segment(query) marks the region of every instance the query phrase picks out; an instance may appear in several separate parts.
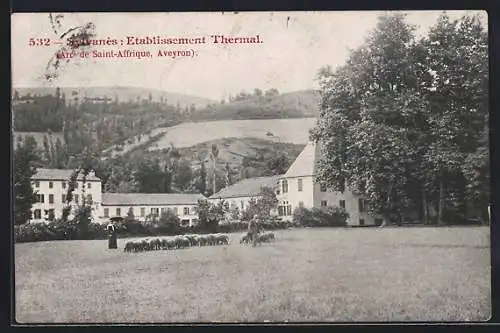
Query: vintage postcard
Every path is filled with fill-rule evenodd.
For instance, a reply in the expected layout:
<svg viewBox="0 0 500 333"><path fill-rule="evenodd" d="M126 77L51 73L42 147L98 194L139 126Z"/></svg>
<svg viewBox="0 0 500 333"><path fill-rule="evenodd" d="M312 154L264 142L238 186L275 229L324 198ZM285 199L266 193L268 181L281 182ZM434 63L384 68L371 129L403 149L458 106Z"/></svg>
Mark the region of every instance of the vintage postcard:
<svg viewBox="0 0 500 333"><path fill-rule="evenodd" d="M15 283L15 324L107 324L363 322L462 322L487 321L491 316L488 22L486 11L341 11L321 12L60 13L16 13L12 15L12 58L13 212Z"/></svg>

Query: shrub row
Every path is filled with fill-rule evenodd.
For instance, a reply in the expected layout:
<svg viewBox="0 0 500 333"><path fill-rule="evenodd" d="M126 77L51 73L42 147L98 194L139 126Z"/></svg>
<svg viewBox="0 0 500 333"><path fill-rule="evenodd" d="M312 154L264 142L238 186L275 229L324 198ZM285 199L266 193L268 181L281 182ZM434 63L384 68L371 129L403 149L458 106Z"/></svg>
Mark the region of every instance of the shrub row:
<svg viewBox="0 0 500 333"><path fill-rule="evenodd" d="M49 222L49 223L31 223L20 225L15 225L14 227L15 241L20 243L25 242L47 241L56 240L92 239L104 239L106 236L105 226L97 223L91 223L83 230L74 223Z"/></svg>
<svg viewBox="0 0 500 333"><path fill-rule="evenodd" d="M31 242L61 240L92 239L105 239L108 235L105 224L93 223L88 224L84 230L76 223L72 221L64 223L57 221L46 223L31 223L14 226L15 242ZM172 236L190 234L206 234L210 233L199 225L184 227L179 226L175 228L168 226L141 223L140 221L130 220L116 223L116 231L121 238L132 237L151 237L163 235ZM216 225L216 233L227 233L244 231L249 227L247 222L235 222ZM287 229L298 225L288 221L284 221L274 218L270 218L262 222L264 230L274 230Z"/></svg>
<svg viewBox="0 0 500 333"><path fill-rule="evenodd" d="M339 226L346 226L349 215L345 210L339 207L333 207L329 207L315 208L309 209L302 207L295 209L293 213L293 220L294 224L306 227L319 227L332 226L330 227Z"/></svg>
<svg viewBox="0 0 500 333"><path fill-rule="evenodd" d="M145 239L134 241L130 241L125 244L124 251L127 252L139 252L161 250L173 250L196 246L204 246L227 245L229 244L229 238L227 235L215 234L211 234L207 235L184 235L171 238L165 238Z"/></svg>

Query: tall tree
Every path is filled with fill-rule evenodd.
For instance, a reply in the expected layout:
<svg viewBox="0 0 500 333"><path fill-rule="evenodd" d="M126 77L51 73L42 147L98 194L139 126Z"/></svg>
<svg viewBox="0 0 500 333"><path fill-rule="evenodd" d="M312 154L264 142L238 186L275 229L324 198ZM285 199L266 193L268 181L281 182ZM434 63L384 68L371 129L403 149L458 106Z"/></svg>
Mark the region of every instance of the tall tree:
<svg viewBox="0 0 500 333"><path fill-rule="evenodd" d="M367 196L370 210L400 219L403 211L420 209L423 221L428 219L429 205L438 212L437 220L442 224L447 200L457 206L467 180L460 167L467 154L477 153L479 147L485 147L478 140L484 128L487 117L487 51L486 37L478 20L467 16L460 21L451 22L444 14L424 39L416 41L413 35L414 27L406 23L404 15L396 14L381 17L377 26L360 48L353 50L346 64L334 72L328 68L320 70L321 100L320 119L310 136L321 143L323 155L320 161L318 180L336 190L344 191L346 187Z"/></svg>
<svg viewBox="0 0 500 333"><path fill-rule="evenodd" d="M207 187L207 172L205 164L205 162L201 160L200 173L199 179L197 187L200 193L204 195L206 195Z"/></svg>
<svg viewBox="0 0 500 333"><path fill-rule="evenodd" d="M188 188L190 184L193 177L193 174L190 161L184 158L180 160L176 173L175 180L175 184L182 190L184 190Z"/></svg>
<svg viewBox="0 0 500 333"><path fill-rule="evenodd" d="M13 166L14 175L13 176L14 187L13 189L15 198L14 205L14 224L23 224L29 222L31 215L31 210L32 206L35 201L35 194L31 184L32 177L36 174L36 163L38 159L36 152L36 140L29 136L25 138L24 145L19 140L14 151Z"/></svg>

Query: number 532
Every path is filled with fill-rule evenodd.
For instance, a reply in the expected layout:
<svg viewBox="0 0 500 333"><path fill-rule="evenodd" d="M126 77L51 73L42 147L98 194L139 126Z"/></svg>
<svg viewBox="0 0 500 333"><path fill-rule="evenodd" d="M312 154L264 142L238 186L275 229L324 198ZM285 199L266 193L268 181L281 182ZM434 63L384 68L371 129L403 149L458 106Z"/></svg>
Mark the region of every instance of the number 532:
<svg viewBox="0 0 500 333"><path fill-rule="evenodd" d="M50 39L48 38L30 38L29 41L29 46L49 46L50 44Z"/></svg>

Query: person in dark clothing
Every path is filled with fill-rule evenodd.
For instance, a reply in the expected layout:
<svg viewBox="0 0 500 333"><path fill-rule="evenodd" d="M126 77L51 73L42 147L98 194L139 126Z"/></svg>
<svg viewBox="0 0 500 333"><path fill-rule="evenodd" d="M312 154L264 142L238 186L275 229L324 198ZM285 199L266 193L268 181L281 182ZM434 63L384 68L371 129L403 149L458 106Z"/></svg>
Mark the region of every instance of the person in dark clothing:
<svg viewBox="0 0 500 333"><path fill-rule="evenodd" d="M258 241L258 237L260 232L262 228L258 215L254 215L254 217L249 221L248 230L248 235L253 246L256 246Z"/></svg>
<svg viewBox="0 0 500 333"><path fill-rule="evenodd" d="M108 244L108 249L117 249L117 239L116 230L112 224L109 224L107 227L108 235L109 233Z"/></svg>

